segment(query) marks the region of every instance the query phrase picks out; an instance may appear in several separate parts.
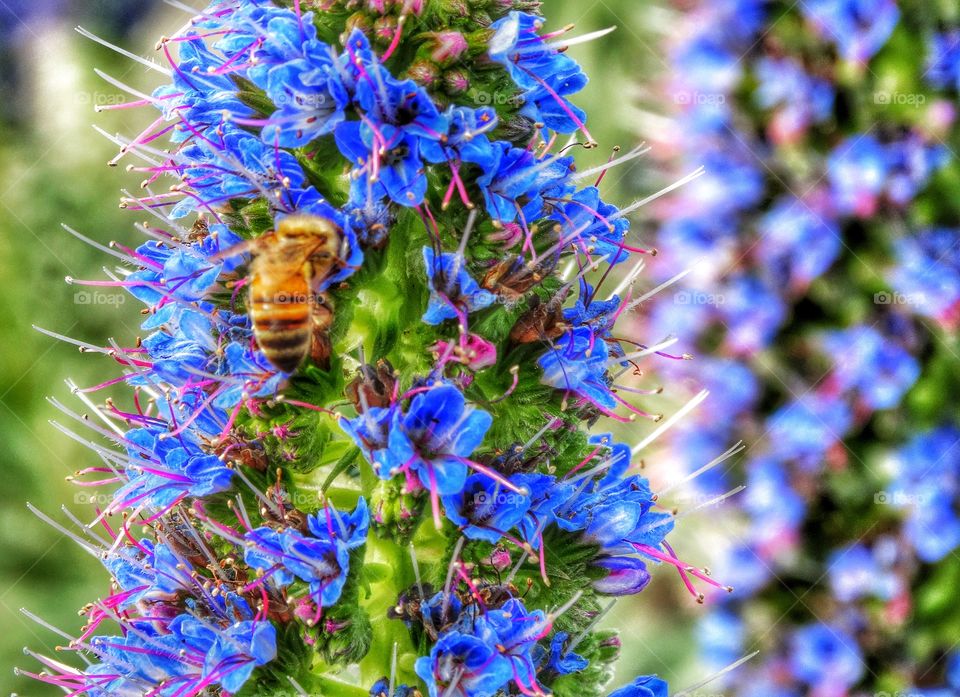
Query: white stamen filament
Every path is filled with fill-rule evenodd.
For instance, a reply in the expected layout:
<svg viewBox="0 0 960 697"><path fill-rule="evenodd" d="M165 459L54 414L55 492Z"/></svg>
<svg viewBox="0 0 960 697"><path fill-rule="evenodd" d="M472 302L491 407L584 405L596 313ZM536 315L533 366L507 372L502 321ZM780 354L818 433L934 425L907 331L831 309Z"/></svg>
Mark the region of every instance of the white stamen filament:
<svg viewBox="0 0 960 697"><path fill-rule="evenodd" d="M636 455L669 429L707 398L709 391L703 390L691 399L674 414L661 423L657 428L635 446L631 451L633 455Z"/></svg>

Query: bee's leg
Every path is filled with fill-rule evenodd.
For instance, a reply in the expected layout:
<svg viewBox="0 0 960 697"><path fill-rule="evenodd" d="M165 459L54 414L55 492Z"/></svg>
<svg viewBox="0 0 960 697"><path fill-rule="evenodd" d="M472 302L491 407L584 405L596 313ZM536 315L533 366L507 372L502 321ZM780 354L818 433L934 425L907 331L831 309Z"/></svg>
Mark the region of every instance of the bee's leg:
<svg viewBox="0 0 960 697"><path fill-rule="evenodd" d="M330 360L332 349L329 332L333 322L333 310L324 295L317 295L311 303L311 316L312 336L310 354L313 362L323 369L328 370L330 366Z"/></svg>

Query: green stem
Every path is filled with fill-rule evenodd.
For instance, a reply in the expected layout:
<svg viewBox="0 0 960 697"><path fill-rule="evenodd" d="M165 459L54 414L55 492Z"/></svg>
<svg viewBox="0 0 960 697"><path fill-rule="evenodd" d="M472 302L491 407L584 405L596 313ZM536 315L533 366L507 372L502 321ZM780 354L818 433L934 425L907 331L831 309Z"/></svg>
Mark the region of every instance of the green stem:
<svg viewBox="0 0 960 697"><path fill-rule="evenodd" d="M361 680L364 685L371 686L377 680L390 675L393 647L397 646L398 662L397 683L414 683L416 678L412 671L412 661L417 652L406 625L400 620L388 618L387 611L395 606L401 593L411 587L415 582L409 550L392 540L371 534L367 542L367 562L386 564L393 571L380 582L371 585L369 597L361 601L363 608L368 614L372 627L372 643L367 656L360 662Z"/></svg>
<svg viewBox="0 0 960 697"><path fill-rule="evenodd" d="M369 693L368 689L364 687L348 683L327 674L314 674L311 679L310 688L316 690L325 697L368 697Z"/></svg>

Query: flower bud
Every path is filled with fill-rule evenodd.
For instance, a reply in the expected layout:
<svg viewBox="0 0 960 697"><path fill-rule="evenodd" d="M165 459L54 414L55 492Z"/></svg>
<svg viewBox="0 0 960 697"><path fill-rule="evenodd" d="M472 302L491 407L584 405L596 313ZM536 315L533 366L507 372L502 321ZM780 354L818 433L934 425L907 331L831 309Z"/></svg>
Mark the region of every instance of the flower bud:
<svg viewBox="0 0 960 697"><path fill-rule="evenodd" d="M391 9L394 4L394 0L366 0L366 7L368 12L381 15L385 15Z"/></svg>
<svg viewBox="0 0 960 697"><path fill-rule="evenodd" d="M408 15L414 15L418 17L422 14L425 6L425 0L396 0L401 8L401 14Z"/></svg>
<svg viewBox="0 0 960 697"><path fill-rule="evenodd" d="M441 66L450 65L460 60L468 50L469 44L465 36L460 31L448 30L447 31L431 32L426 34L427 42L426 46L432 60Z"/></svg>
<svg viewBox="0 0 960 697"><path fill-rule="evenodd" d="M595 566L609 570L609 574L605 577L593 582L593 587L598 593L616 596L637 594L650 583L651 577L642 560L632 557L606 557L596 561Z"/></svg>
<svg viewBox="0 0 960 697"><path fill-rule="evenodd" d="M470 88L470 81L468 72L461 69L454 69L446 72L443 76L444 86L447 94L454 96L466 93Z"/></svg>
<svg viewBox="0 0 960 697"><path fill-rule="evenodd" d="M430 61L421 59L414 62L407 70L407 76L419 84L425 87L430 87L436 84L440 77L440 72L438 67Z"/></svg>
<svg viewBox="0 0 960 697"><path fill-rule="evenodd" d="M395 16L389 15L377 17L373 24L373 34L374 40L383 45L389 45L393 40L399 28L398 20Z"/></svg>
<svg viewBox="0 0 960 697"><path fill-rule="evenodd" d="M346 19L345 30L342 35L342 39L345 40L351 32L357 29L368 35L371 33L373 27L370 16L362 12L356 12Z"/></svg>

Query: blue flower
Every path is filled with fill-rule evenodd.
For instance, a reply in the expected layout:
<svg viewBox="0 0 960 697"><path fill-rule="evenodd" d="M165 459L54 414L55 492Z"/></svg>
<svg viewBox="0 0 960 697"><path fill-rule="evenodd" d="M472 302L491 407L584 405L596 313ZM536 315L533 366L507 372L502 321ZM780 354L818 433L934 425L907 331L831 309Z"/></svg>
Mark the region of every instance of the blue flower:
<svg viewBox="0 0 960 697"><path fill-rule="evenodd" d="M124 439L131 462L124 470L128 481L118 489L108 510L118 510L125 508L148 507L158 511L168 509L187 496L202 497L230 489L234 472L216 457L203 451L196 437L190 431L170 438L167 430L141 428L126 432Z"/></svg>
<svg viewBox="0 0 960 697"><path fill-rule="evenodd" d="M927 68L924 74L925 79L934 86L943 89L960 90L960 31L953 29L948 31L934 34L929 40Z"/></svg>
<svg viewBox="0 0 960 697"><path fill-rule="evenodd" d="M808 75L801 64L789 58L778 59L765 57L758 60L755 67L759 84L755 97L758 104L765 109L778 109L769 127L771 137L778 142L791 141L803 135L810 126L826 120L831 115L834 102L834 92L832 86L824 80Z"/></svg>
<svg viewBox="0 0 960 697"><path fill-rule="evenodd" d="M470 539L484 540L493 544L499 542L505 534L521 522L529 509L531 503L529 495L519 494L504 488L485 474L474 474L467 479L462 491L443 499L447 517L461 528L464 535Z"/></svg>
<svg viewBox="0 0 960 697"><path fill-rule="evenodd" d="M319 137L334 131L346 118L345 109L350 105L350 98L340 79L330 47L320 41L309 41L302 46L303 57L280 64L268 70L265 90L267 95L278 108L270 117L261 132L261 139L268 144L275 144L281 147L300 147ZM313 24L305 18L305 23L311 32L315 31ZM272 22L271 31L278 23Z"/></svg>
<svg viewBox="0 0 960 697"><path fill-rule="evenodd" d="M908 389L912 387L920 375L920 367L916 359L903 347L869 327L859 326L827 334L824 340L826 350L837 358L832 375L842 390L855 390L859 398L873 410L888 409L898 405Z"/></svg>
<svg viewBox="0 0 960 697"><path fill-rule="evenodd" d="M216 685L231 693L239 691L247 681L255 667L265 665L276 657L276 630L270 622L247 620L226 622L222 624L202 621L189 614L181 614L167 624L167 633L160 634L147 622L125 624L126 634L121 637L97 636L90 640L90 646L101 663L90 666L83 677L86 692L97 697L142 694L144 685L164 684L163 695L200 693L205 686Z"/></svg>
<svg viewBox="0 0 960 697"><path fill-rule="evenodd" d="M265 526L249 531L245 536L244 561L253 568L262 570L274 585L281 588L290 585L296 578L308 584L311 597L320 609L335 604L340 597L349 569L349 550L365 544L369 520L366 503L362 497L354 512L344 520L331 507L308 517L307 524L311 536L306 535L291 527L278 531Z"/></svg>
<svg viewBox="0 0 960 697"><path fill-rule="evenodd" d="M960 317L960 248L956 243L960 232L947 228L933 228L920 231L914 235L901 238L894 242L896 265L890 274L892 287L911 303L911 309L926 316L937 319L949 327Z"/></svg>
<svg viewBox="0 0 960 697"><path fill-rule="evenodd" d="M586 669L589 664L588 660L566 648L570 636L567 632L557 631L551 641L549 657L546 667L560 675L566 675Z"/></svg>
<svg viewBox="0 0 960 697"><path fill-rule="evenodd" d="M747 489L743 496L743 507L751 516L758 530L758 538L770 542L772 537L795 533L805 516L806 504L800 495L793 489L788 466L777 458L761 457L750 460L747 465Z"/></svg>
<svg viewBox="0 0 960 697"><path fill-rule="evenodd" d="M741 78L743 72L742 63L736 54L723 44L720 37L711 32L698 35L678 48L672 58L676 73L675 84L671 85L675 103L700 108L704 106L699 98L703 95L713 95L731 92Z"/></svg>
<svg viewBox="0 0 960 697"><path fill-rule="evenodd" d="M486 613L482 621L495 632L497 640L497 651L510 662L514 681L520 686L522 691L537 691L537 669L534 659L538 641L549 632L550 622L542 610L528 611L521 600L512 597L499 608Z"/></svg>
<svg viewBox="0 0 960 697"><path fill-rule="evenodd" d="M562 226L561 239L565 246L571 244L586 253L605 257L612 266L630 258L630 251L624 248L624 238L629 226L629 221L624 217L619 215L619 208L601 201L599 190L595 187L587 187L577 192L568 200L559 205L551 217Z"/></svg>
<svg viewBox="0 0 960 697"><path fill-rule="evenodd" d="M512 11L505 17L491 24L490 29L494 32L489 43L489 55L491 59L503 65L522 92L522 114L535 122L543 123L547 128L562 133L571 133L582 128L587 114L564 98L583 89L587 83L587 78L577 63L567 55L558 51L538 35L543 22L543 18L527 13Z"/></svg>
<svg viewBox="0 0 960 697"><path fill-rule="evenodd" d="M367 457L380 477L387 480L399 472L410 473L424 487L441 496L456 495L464 489L468 471L467 458L479 447L492 422L491 414L467 404L465 397L454 385L437 383L415 394L405 413L398 409L373 409L353 420L341 419L342 427L366 453ZM386 434L386 443L378 439Z"/></svg>
<svg viewBox="0 0 960 697"><path fill-rule="evenodd" d="M503 687L513 676L511 662L498 651L492 641L497 636L484 621L477 628L476 635L466 634L456 631L446 632L430 650L430 655L418 658L415 664L415 671L428 687L430 697L490 697Z"/></svg>
<svg viewBox="0 0 960 697"><path fill-rule="evenodd" d="M828 175L836 207L841 213L864 218L874 216L883 197L895 205L904 206L910 203L934 173L948 162L947 152L940 146L927 144L919 136L913 135L885 144L870 135L859 135L850 138L839 145L830 156L828 162Z"/></svg>
<svg viewBox="0 0 960 697"><path fill-rule="evenodd" d="M696 216L708 220L723 220L730 216L753 208L759 204L764 194L764 179L762 171L758 169L754 155L741 142L732 142L723 147L712 147L703 152L696 152L695 166L704 166L705 173L684 187L675 206L676 210L686 216Z"/></svg>
<svg viewBox="0 0 960 697"><path fill-rule="evenodd" d="M929 563L939 562L960 546L960 518L957 514L957 493L935 493L921 499L916 499L904 527L905 534L915 549L918 557L923 561Z"/></svg>
<svg viewBox="0 0 960 697"><path fill-rule="evenodd" d="M944 167L951 159L949 149L939 144L927 144L920 136L910 135L887 145L890 173L886 196L897 206L908 206L927 183L933 174Z"/></svg>
<svg viewBox="0 0 960 697"><path fill-rule="evenodd" d="M804 291L809 283L824 274L841 253L842 240L838 226L826 215L811 209L810 203L789 196L779 199L761 220L758 227L757 251L765 272L782 283L786 280L786 284L793 292Z"/></svg>
<svg viewBox="0 0 960 697"><path fill-rule="evenodd" d="M600 594L613 596L632 595L639 593L649 584L651 577L644 562L640 558L619 556L617 557L602 557L594 561L594 566L608 571L608 575L601 579L594 581L592 587Z"/></svg>
<svg viewBox="0 0 960 697"><path fill-rule="evenodd" d="M252 110L240 100L235 84L228 75L217 72L222 63L222 58L209 49L201 38L194 38L180 42L178 49L178 70L174 71L171 83L157 88L153 94L166 120L180 120L198 127L222 124L225 112L233 116L246 117L254 115ZM172 138L175 142L183 142L193 135L190 129L178 125L173 129Z"/></svg>
<svg viewBox="0 0 960 697"><path fill-rule="evenodd" d="M486 135L498 125L498 118L495 110L489 107L474 109L461 106L451 106L446 114L449 125L449 132L444 140L423 139L420 143L421 153L428 162L435 163L462 161L476 164L483 172L496 165L499 150Z"/></svg>
<svg viewBox="0 0 960 697"><path fill-rule="evenodd" d="M735 353L751 355L767 347L785 320L787 311L783 300L773 285L760 278L745 274L737 274L728 280L717 297L723 301L718 304L717 310L727 330L725 341L728 348Z"/></svg>
<svg viewBox="0 0 960 697"><path fill-rule="evenodd" d="M655 676L642 676L637 678L631 683L612 692L608 697L668 697L668 684L661 679Z"/></svg>
<svg viewBox="0 0 960 697"><path fill-rule="evenodd" d="M869 596L876 597L886 601L893 599L900 587L896 573L883 566L872 551L862 544L857 543L834 551L827 561L830 585L834 596L841 602L850 602Z"/></svg>
<svg viewBox="0 0 960 697"><path fill-rule="evenodd" d="M373 198L378 199L387 196L396 203L405 206L414 206L422 203L427 187L427 181L419 149L419 138L403 130L387 124L380 125L377 132L366 122L350 121L340 125L334 134L341 153L354 164L360 174L358 186L371 192Z"/></svg>
<svg viewBox="0 0 960 697"><path fill-rule="evenodd" d="M834 149L828 160L827 176L830 182L836 207L840 213L866 217L872 216L876 211L879 204L879 199L885 188L890 170L889 158L886 150L874 136L867 134L852 137L844 141Z"/></svg>
<svg viewBox="0 0 960 697"><path fill-rule="evenodd" d="M189 615L181 615L172 622L169 627L174 636L179 639L180 646L199 657L203 657L202 677L217 683L229 692L237 692L249 678L254 668L272 661L276 656L276 631L272 623L249 621L237 622L224 629L216 628Z"/></svg>
<svg viewBox="0 0 960 697"><path fill-rule="evenodd" d="M608 382L607 367L610 356L610 351L605 341L597 339L592 329L588 327L578 327L558 338L554 347L542 356L537 363L543 372L541 382L557 389L572 393L585 400L604 409L611 410L617 406Z"/></svg>
<svg viewBox="0 0 960 697"><path fill-rule="evenodd" d="M744 645L746 638L746 628L742 619L736 613L726 609L716 609L700 618L697 623L696 634L701 655L706 665L715 670L721 670L734 663L744 655Z"/></svg>
<svg viewBox="0 0 960 697"><path fill-rule="evenodd" d="M777 410L767 420L768 431L767 435L774 455L784 459L796 461L807 468L819 464L828 449L845 435L852 425L853 416L848 406L842 400L818 394L812 394L788 403Z"/></svg>
<svg viewBox="0 0 960 697"><path fill-rule="evenodd" d="M795 677L813 687L821 686L835 688L850 687L857 683L864 673L866 668L857 641L840 628L823 624L812 624L797 630L791 638L789 658L790 669Z"/></svg>
<svg viewBox="0 0 960 697"><path fill-rule="evenodd" d="M654 498L647 480L639 475L610 481L602 479L592 482L587 486L578 487L577 492L555 511L555 519L561 529L569 531L582 531L587 539L601 546L605 554L634 554L633 543L658 548L673 527L673 518L671 514L654 510Z"/></svg>
<svg viewBox="0 0 960 697"><path fill-rule="evenodd" d="M539 219L544 213L545 195L560 200L573 190L568 179L573 170L573 158L547 155L539 159L528 149L515 147L507 143L498 141L493 144L494 165L485 170L476 182L485 197L487 211L495 219L503 223L514 222L520 215L527 224Z"/></svg>
<svg viewBox="0 0 960 697"><path fill-rule="evenodd" d="M886 43L900 19L900 13L895 0L810 0L802 4L801 9L806 17L820 32L824 38L836 43L841 53L846 60L859 63L864 63L870 60Z"/></svg>
<svg viewBox="0 0 960 697"><path fill-rule="evenodd" d="M466 269L463 256L453 253L443 253L438 258L432 248L424 246L423 255L430 292L429 306L421 319L428 324L437 325L445 320L458 318L458 311L469 313L484 309L492 305L495 299L493 294L481 288Z"/></svg>

